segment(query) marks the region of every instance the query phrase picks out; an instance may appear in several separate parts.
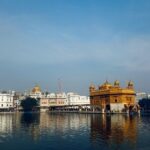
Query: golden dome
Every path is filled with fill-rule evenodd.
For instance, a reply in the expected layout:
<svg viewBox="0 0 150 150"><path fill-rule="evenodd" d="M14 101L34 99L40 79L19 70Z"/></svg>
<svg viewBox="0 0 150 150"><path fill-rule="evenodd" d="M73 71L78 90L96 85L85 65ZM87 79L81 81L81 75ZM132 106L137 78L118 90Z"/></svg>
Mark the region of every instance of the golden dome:
<svg viewBox="0 0 150 150"><path fill-rule="evenodd" d="M104 84L106 86L113 86L106 80Z"/></svg>
<svg viewBox="0 0 150 150"><path fill-rule="evenodd" d="M92 84L91 83L90 88L95 88L95 86L96 85Z"/></svg>
<svg viewBox="0 0 150 150"><path fill-rule="evenodd" d="M113 86L106 80L105 83L100 86L99 85L99 89L108 89Z"/></svg>
<svg viewBox="0 0 150 150"><path fill-rule="evenodd" d="M95 87L92 83L89 88L91 90L89 91L95 90Z"/></svg>
<svg viewBox="0 0 150 150"><path fill-rule="evenodd" d="M130 87L134 85L135 84L131 81L128 82L128 88L130 85Z"/></svg>
<svg viewBox="0 0 150 150"><path fill-rule="evenodd" d="M114 86L119 86L120 84L120 83L117 79L114 83Z"/></svg>
<svg viewBox="0 0 150 150"><path fill-rule="evenodd" d="M41 90L40 86L36 85L32 90L32 93L37 93L41 92Z"/></svg>

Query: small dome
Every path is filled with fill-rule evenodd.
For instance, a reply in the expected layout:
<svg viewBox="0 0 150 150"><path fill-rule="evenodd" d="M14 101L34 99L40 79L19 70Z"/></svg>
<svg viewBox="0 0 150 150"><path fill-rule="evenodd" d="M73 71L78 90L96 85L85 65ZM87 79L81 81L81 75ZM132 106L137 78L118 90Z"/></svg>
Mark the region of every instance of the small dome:
<svg viewBox="0 0 150 150"><path fill-rule="evenodd" d="M110 83L106 80L104 84L106 86L112 86L111 83Z"/></svg>
<svg viewBox="0 0 150 150"><path fill-rule="evenodd" d="M133 86L135 84L131 81L129 81L128 84L128 86Z"/></svg>
<svg viewBox="0 0 150 150"><path fill-rule="evenodd" d="M36 85L32 90L33 93L37 93L42 91L41 90L40 86Z"/></svg>
<svg viewBox="0 0 150 150"><path fill-rule="evenodd" d="M108 89L113 86L106 80L105 83L100 86L99 85L99 89Z"/></svg>
<svg viewBox="0 0 150 150"><path fill-rule="evenodd" d="M119 86L120 84L120 83L117 79L114 83L114 86Z"/></svg>
<svg viewBox="0 0 150 150"><path fill-rule="evenodd" d="M91 83L90 88L95 88L95 86L96 85L92 84Z"/></svg>
<svg viewBox="0 0 150 150"><path fill-rule="evenodd" d="M91 90L89 91L95 90L95 87L92 83L89 88Z"/></svg>

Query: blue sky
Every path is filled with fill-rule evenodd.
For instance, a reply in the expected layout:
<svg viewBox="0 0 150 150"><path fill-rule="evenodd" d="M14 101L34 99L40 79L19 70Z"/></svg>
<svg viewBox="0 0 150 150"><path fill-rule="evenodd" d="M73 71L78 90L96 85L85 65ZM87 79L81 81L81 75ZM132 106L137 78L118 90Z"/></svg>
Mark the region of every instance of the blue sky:
<svg viewBox="0 0 150 150"><path fill-rule="evenodd" d="M72 91L88 95L88 88L91 83L98 85L103 83L106 79L112 82L117 79L120 80L122 87L129 80L134 80L136 91L143 91L150 92L150 79L149 81L150 69L149 61L150 55L150 0L102 0L20 0L0 0L0 71L0 89L11 89L23 91L31 89L36 83L40 84L43 90L47 89L52 92L58 92L58 81L60 78L63 91Z"/></svg>

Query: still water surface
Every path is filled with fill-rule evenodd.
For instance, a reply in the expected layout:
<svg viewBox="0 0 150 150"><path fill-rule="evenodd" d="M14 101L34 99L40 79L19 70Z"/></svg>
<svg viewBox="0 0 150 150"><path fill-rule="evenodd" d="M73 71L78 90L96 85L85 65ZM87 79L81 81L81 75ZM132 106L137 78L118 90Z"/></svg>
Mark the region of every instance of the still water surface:
<svg viewBox="0 0 150 150"><path fill-rule="evenodd" d="M113 115L87 114L65 114L29 113L14 113L10 114L0 114L0 150L62 150L117 150L150 150L150 116L135 116L117 115Z"/></svg>

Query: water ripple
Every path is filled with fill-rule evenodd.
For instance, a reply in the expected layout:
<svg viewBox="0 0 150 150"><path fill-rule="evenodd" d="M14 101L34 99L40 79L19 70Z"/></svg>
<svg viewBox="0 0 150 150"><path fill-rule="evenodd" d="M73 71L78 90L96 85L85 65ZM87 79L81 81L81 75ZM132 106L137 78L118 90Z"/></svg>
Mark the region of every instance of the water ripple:
<svg viewBox="0 0 150 150"><path fill-rule="evenodd" d="M142 117L134 116L131 117L122 115L113 115L111 116L95 114L56 114L36 113L32 114L19 113L15 114L0 114L0 148L9 150L10 149L20 149L25 150L27 145L29 149L42 149L61 150L66 149L79 150L77 149L87 150L108 149L106 150L113 149L115 150L120 149L134 149L132 150L141 149L148 149L150 146L149 140L150 138L150 118L147 116L140 116Z"/></svg>

